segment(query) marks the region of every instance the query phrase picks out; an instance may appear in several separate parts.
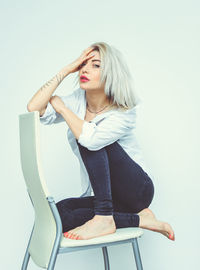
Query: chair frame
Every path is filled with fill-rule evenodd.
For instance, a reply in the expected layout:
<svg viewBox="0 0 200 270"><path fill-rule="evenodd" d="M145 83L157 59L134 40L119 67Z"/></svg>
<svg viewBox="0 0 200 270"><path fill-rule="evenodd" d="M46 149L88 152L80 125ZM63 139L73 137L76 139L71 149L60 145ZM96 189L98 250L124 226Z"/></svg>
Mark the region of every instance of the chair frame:
<svg viewBox="0 0 200 270"><path fill-rule="evenodd" d="M54 216L56 222L57 230L56 237L48 266L47 270L52 270L54 269L57 257L58 254L89 249L98 248L102 248L104 263L105 270L110 270L110 266L108 252L107 247L110 246L122 244L127 243L132 243L133 251L137 270L143 270L143 269L139 248L137 238L133 238L131 239L112 242L104 244L95 244L86 246L74 247L60 247L60 241L62 237L62 225L59 213L58 211L54 200L53 197L47 197L48 202ZM33 232L34 226L33 227L28 244L25 254L21 270L27 270L28 265L30 257L29 251L28 251L31 238ZM138 237L141 238L141 236Z"/></svg>
<svg viewBox="0 0 200 270"><path fill-rule="evenodd" d="M131 243L132 245L137 270L143 270L143 269L139 248L137 238L141 237L141 235L133 238L117 241L103 243L97 244L93 244L81 246L69 247L61 247L60 244L62 237L62 224L60 216L54 199L52 196L47 196L46 199L51 211L56 224L56 235L51 254L48 264L47 270L54 270L55 265L57 257L58 254L71 252L84 250L96 248L102 248L103 255L104 261L104 266L105 270L110 270L110 266L107 247L126 243ZM28 243L24 257L22 265L21 270L27 270L29 260L31 256L29 252L29 248L31 241L34 229L35 224L34 223L33 227ZM39 121L39 113L40 112L36 111L35 112L31 112L33 115L34 121L35 119L37 124ZM27 190L28 194L30 198L32 204L34 208L34 206L30 195L28 189ZM26 114L21 115L26 117ZM27 113L27 115L29 114L31 113Z"/></svg>

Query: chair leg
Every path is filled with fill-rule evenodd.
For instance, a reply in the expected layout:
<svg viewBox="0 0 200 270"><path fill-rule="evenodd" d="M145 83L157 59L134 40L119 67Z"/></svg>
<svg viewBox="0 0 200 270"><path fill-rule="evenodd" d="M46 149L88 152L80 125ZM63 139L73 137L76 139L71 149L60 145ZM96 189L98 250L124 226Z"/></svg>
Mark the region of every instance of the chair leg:
<svg viewBox="0 0 200 270"><path fill-rule="evenodd" d="M26 250L22 265L21 270L26 270L27 268L30 257L29 248L33 232L34 228L34 224L33 226L29 240Z"/></svg>
<svg viewBox="0 0 200 270"><path fill-rule="evenodd" d="M51 256L47 270L54 270L55 264L57 258L57 254L54 252Z"/></svg>
<svg viewBox="0 0 200 270"><path fill-rule="evenodd" d="M136 264L137 270L143 270L143 268L140 255L138 244L137 238L134 238L132 243L134 254Z"/></svg>
<svg viewBox="0 0 200 270"><path fill-rule="evenodd" d="M103 254L104 260L104 262L105 270L110 270L109 259L107 249L107 247L102 247Z"/></svg>
<svg viewBox="0 0 200 270"><path fill-rule="evenodd" d="M55 264L59 250L60 242L62 235L62 225L59 213L58 211L53 197L47 197L47 199L49 203L49 205L53 213L56 223L56 228L57 228L56 232L56 236L52 251L49 262L47 270L54 270Z"/></svg>
<svg viewBox="0 0 200 270"><path fill-rule="evenodd" d="M21 269L22 270L26 270L27 268L30 257L29 250L28 252L28 247L27 247L23 262Z"/></svg>

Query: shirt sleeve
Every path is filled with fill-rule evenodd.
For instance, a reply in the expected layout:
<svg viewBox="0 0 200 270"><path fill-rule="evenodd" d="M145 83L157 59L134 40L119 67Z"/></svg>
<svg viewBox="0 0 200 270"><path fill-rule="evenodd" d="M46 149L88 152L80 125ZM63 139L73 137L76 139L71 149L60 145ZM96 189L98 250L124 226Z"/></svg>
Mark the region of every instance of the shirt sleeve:
<svg viewBox="0 0 200 270"><path fill-rule="evenodd" d="M43 115L41 116L40 117L40 122L45 125L49 125L58 123L62 122L66 121L65 120L62 115L55 111L55 110L51 104L52 103L48 102L46 109ZM67 96L59 96L66 106L74 112L76 112L77 102L78 102L77 95L78 94L77 90L71 94Z"/></svg>
<svg viewBox="0 0 200 270"><path fill-rule="evenodd" d="M78 143L90 150L94 150L92 151L98 150L116 141L120 138L124 136L134 128L135 128L136 120L136 114L134 113L120 113L116 112L116 113L110 115L106 118L105 118L98 123L84 121L82 131L78 139Z"/></svg>

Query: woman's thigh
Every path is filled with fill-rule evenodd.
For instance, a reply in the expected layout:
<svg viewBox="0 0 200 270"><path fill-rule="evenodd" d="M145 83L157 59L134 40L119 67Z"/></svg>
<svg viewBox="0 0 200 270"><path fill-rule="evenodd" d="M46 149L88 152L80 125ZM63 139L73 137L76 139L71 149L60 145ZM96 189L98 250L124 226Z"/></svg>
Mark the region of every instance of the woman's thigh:
<svg viewBox="0 0 200 270"><path fill-rule="evenodd" d="M111 189L112 193L113 205L113 210L117 212L132 213L137 213L143 209L148 207L153 199L154 193L154 186L152 181L150 178L136 162L130 158L130 157L119 144L116 142L112 144L105 147L108 157L110 173ZM87 208L94 209L94 196L88 196L86 197L80 197L68 198L61 201L57 203L57 205L59 212L64 214L66 210L73 210L81 208Z"/></svg>
<svg viewBox="0 0 200 270"><path fill-rule="evenodd" d="M67 198L60 201L56 203L57 208L61 216L63 217L67 214L65 213L70 213L70 212L74 214L75 213L74 210L82 209L84 208L88 210L89 209L91 209L91 214L94 214L95 216L94 209L94 202L95 196L88 196L84 197L77 197ZM122 204L116 200L113 203L113 208L114 212L120 212L124 213L129 212L127 208Z"/></svg>
<svg viewBox="0 0 200 270"><path fill-rule="evenodd" d="M145 208L149 206L153 198L154 192L154 186L152 181L147 174L141 167L141 166L134 161L117 142L116 142L106 147L105 146L108 156L110 171L111 185L113 204L117 205L118 209L120 208L127 212L138 212Z"/></svg>
<svg viewBox="0 0 200 270"><path fill-rule="evenodd" d="M87 197L77 197L67 198L60 201L56 203L57 208L61 218L62 224L62 228L63 232L67 231L83 224L94 217L95 215L93 207L93 204L94 196L89 196Z"/></svg>
<svg viewBox="0 0 200 270"><path fill-rule="evenodd" d="M80 208L89 208L93 209L94 205L93 200L94 202L94 196L89 196L85 197L77 197L67 198L60 201L56 203L56 205L60 213L63 212L63 213L67 210L74 210Z"/></svg>

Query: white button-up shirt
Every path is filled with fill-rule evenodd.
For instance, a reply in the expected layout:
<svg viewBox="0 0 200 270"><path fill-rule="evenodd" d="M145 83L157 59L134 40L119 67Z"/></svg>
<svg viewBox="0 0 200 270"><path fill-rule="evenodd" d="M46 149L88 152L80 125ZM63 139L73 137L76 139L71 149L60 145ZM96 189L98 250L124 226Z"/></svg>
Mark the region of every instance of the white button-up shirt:
<svg viewBox="0 0 200 270"><path fill-rule="evenodd" d="M138 143L135 135L136 121L136 110L139 104L132 109L124 111L114 109L98 115L91 120L93 121L84 121L82 131L79 137L78 142L89 150L98 150L116 141L117 141L130 157L138 164L142 167L142 168L152 179L153 177L150 172L147 171L147 167L142 156L142 151ZM72 93L66 96L59 96L67 107L81 119L84 120L86 112L86 93L84 89L79 88ZM80 164L81 185L83 194L80 196L82 197L94 195L87 171L81 157L78 146L76 142L76 138L69 127L67 133L68 140L74 154L78 157ZM65 121L61 114L57 113L51 104L48 102L45 113L40 118L41 124L48 125L55 123L59 123Z"/></svg>

